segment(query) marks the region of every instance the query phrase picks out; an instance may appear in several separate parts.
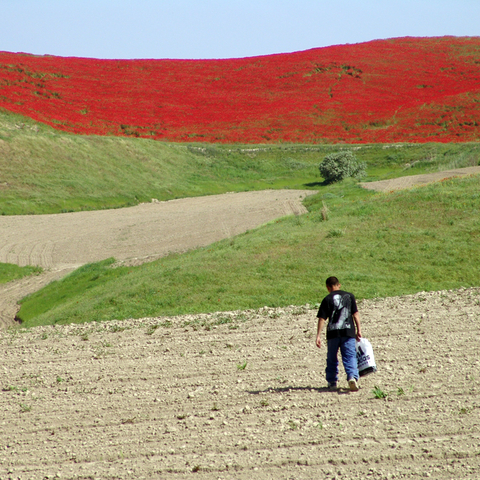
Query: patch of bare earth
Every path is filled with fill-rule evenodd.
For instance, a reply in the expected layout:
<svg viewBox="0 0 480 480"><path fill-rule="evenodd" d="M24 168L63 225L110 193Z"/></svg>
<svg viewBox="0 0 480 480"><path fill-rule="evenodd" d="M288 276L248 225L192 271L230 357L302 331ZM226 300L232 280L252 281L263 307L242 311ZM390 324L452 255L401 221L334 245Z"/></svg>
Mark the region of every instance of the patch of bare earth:
<svg viewBox="0 0 480 480"><path fill-rule="evenodd" d="M0 401L0 479L68 478L73 479L342 479L477 479L480 460L480 362L478 355L480 288L474 288L364 301L359 304L364 334L372 343L379 371L362 379L360 392L349 393L341 366L341 390L327 391L324 376L326 350L315 348L316 310L307 306L167 318L159 318L0 331L1 384ZM375 398L372 391L377 385L387 398Z"/></svg>
<svg viewBox="0 0 480 480"><path fill-rule="evenodd" d="M0 327L14 324L18 300L40 288L54 279L58 279L81 265L114 257L119 261L131 264L138 264L155 259L173 252L182 252L237 235L279 217L307 212L301 201L315 191L299 190L269 190L256 192L234 193L144 204L129 208L50 215L29 216L0 216L0 262L28 265L39 265L47 270L45 274L5 285L0 285Z"/></svg>
<svg viewBox="0 0 480 480"><path fill-rule="evenodd" d="M432 182L439 181L449 178L466 176L469 175L480 174L480 166L475 166L471 167L462 168L426 174L406 176L393 179L371 182L360 183L360 185L366 189L385 192L404 189L427 184Z"/></svg>

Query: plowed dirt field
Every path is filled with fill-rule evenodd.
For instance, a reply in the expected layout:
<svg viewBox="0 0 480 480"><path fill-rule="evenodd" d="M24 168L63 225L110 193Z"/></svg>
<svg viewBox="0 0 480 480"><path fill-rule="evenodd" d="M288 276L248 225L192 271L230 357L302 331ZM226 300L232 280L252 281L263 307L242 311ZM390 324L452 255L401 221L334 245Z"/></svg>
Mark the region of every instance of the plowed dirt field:
<svg viewBox="0 0 480 480"><path fill-rule="evenodd" d="M37 265L47 269L43 274L0 286L0 327L14 325L18 300L86 263L103 260L112 256L122 263L137 264L153 260L172 252L182 252L239 234L282 216L306 213L302 201L306 196L316 192L305 190L269 190L256 192L233 193L144 204L129 208L50 215L0 216L0 262L23 265Z"/></svg>
<svg viewBox="0 0 480 480"><path fill-rule="evenodd" d="M342 389L329 392L324 385L325 351L315 348L315 309L303 307L164 318L0 331L1 381L0 408L0 479L29 479L58 478L79 479L297 479L478 479L480 460L480 361L478 357L480 288L365 301L360 303L364 336L372 342L379 371L362 379L360 392L349 393L341 367ZM387 397L377 399L372 392L375 386Z"/></svg>

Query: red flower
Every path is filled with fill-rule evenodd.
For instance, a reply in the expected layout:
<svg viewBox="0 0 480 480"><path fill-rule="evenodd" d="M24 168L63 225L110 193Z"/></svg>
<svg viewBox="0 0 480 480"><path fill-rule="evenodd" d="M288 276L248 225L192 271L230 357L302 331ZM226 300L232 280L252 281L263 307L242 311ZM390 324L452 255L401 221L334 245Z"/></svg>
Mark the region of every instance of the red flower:
<svg viewBox="0 0 480 480"><path fill-rule="evenodd" d="M439 142L478 141L480 132L480 38L406 38L316 49L296 53L227 60L103 60L0 53L0 107L48 124L57 129L78 134L121 135L184 142L259 143L298 142L302 143Z"/></svg>

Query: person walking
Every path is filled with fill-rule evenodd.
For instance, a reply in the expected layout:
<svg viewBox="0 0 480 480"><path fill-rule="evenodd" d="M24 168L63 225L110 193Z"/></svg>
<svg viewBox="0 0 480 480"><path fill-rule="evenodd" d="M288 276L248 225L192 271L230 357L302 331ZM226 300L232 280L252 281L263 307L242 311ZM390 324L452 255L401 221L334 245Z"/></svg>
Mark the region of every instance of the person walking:
<svg viewBox="0 0 480 480"><path fill-rule="evenodd" d="M341 353L343 366L345 370L350 391L359 391L358 383L359 375L356 356L355 341L362 337L361 330L360 317L357 307L355 298L353 294L342 290L339 280L332 276L326 279L326 287L329 293L322 301L317 314L318 321L316 343L319 349L322 345L322 334L326 321L328 320L326 332L327 348L326 380L329 388L333 389L337 388L338 376L338 349Z"/></svg>

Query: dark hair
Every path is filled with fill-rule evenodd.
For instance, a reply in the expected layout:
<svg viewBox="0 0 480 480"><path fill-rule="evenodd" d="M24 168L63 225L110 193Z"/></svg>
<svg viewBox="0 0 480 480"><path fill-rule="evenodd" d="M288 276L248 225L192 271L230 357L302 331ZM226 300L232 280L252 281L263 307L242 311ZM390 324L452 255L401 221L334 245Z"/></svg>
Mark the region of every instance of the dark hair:
<svg viewBox="0 0 480 480"><path fill-rule="evenodd" d="M330 276L332 277L328 277L326 281L326 286L329 287L333 287L340 284L339 280L334 276Z"/></svg>

